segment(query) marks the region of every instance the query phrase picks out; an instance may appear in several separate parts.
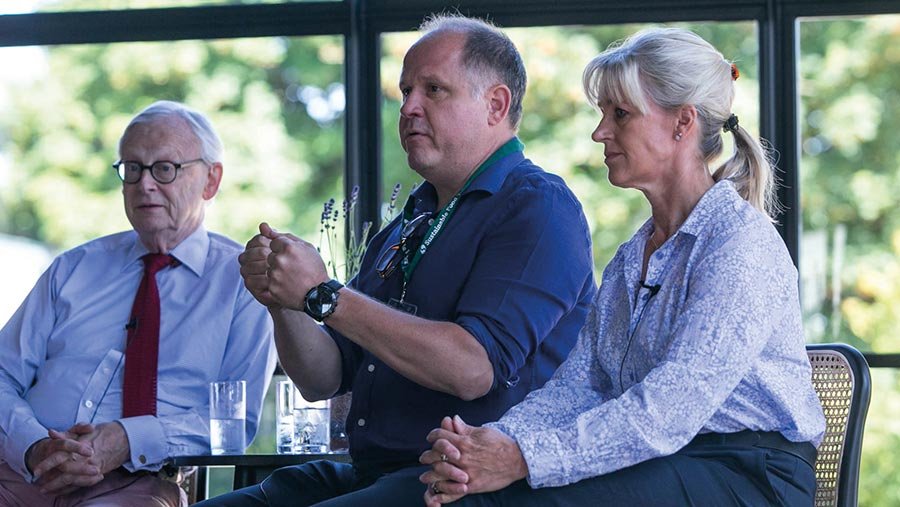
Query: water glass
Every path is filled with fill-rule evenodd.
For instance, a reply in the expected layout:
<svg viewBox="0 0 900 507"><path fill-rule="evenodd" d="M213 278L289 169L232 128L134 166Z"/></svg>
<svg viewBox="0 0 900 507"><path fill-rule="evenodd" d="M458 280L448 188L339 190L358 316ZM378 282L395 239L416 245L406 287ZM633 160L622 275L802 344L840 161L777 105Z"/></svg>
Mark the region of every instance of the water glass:
<svg viewBox="0 0 900 507"><path fill-rule="evenodd" d="M299 390L295 390L293 417L294 428L293 439L293 450L295 454L308 454L325 453L329 451L330 441L330 406L328 400L309 402L300 395Z"/></svg>
<svg viewBox="0 0 900 507"><path fill-rule="evenodd" d="M349 438L346 429L346 421L351 400L351 393L347 393L335 397L330 400L331 423L330 432L330 452L346 452L349 448Z"/></svg>
<svg viewBox="0 0 900 507"><path fill-rule="evenodd" d="M346 432L345 419L336 419L332 418L330 425L330 451L335 452L346 452L349 448L349 438Z"/></svg>
<svg viewBox="0 0 900 507"><path fill-rule="evenodd" d="M246 381L240 380L238 381L222 381L210 383L210 442L212 455L231 454L243 454L246 447Z"/></svg>
<svg viewBox="0 0 900 507"><path fill-rule="evenodd" d="M289 380L285 381L279 381L276 386L276 454L291 454L293 451L293 438L294 428L293 421L294 399L294 392L296 389L292 381Z"/></svg>

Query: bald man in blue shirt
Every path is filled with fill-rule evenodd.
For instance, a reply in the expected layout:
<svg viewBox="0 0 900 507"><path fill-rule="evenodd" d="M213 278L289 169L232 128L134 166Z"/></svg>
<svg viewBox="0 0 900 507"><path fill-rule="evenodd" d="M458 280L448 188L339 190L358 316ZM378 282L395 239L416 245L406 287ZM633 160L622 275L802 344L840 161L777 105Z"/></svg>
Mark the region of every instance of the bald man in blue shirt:
<svg viewBox="0 0 900 507"><path fill-rule="evenodd" d="M264 224L241 258L245 283L273 315L281 364L307 399L323 399L352 390L352 403L347 422L353 465L321 462L278 470L261 484L207 502L201 505L422 505L418 458L428 445L424 438L446 413L457 413L481 422L494 421L532 390L543 385L573 346L595 292L589 231L580 204L561 179L542 170L525 157L517 133L526 81L522 60L512 42L496 28L478 20L451 16L436 18L424 27L424 36L407 52L398 86L403 97L398 130L411 167L426 180L411 196L400 216L372 239L358 276L345 287L328 277L315 247L291 235L276 232Z"/></svg>

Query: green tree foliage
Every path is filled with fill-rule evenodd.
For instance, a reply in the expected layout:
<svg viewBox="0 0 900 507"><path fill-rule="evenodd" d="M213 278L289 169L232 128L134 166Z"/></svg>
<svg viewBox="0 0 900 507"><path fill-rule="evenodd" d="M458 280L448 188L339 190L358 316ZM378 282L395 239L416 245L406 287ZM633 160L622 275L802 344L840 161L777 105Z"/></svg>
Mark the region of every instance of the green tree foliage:
<svg viewBox="0 0 900 507"><path fill-rule="evenodd" d="M897 330L900 325L900 212L896 203L900 187L900 85L900 15L845 20L811 20L802 22L800 79L802 140L801 183L804 246L801 261L806 279L803 292L809 341L845 341L865 350L896 354L900 348ZM900 445L900 429L897 411L900 385L896 370L873 372L874 391L866 431L860 487L860 505L900 505L900 490L897 486L900 465L896 455Z"/></svg>
<svg viewBox="0 0 900 507"><path fill-rule="evenodd" d="M47 74L7 88L9 108L0 119L0 147L14 167L0 197L5 214L0 223L3 231L34 238L59 248L67 248L91 238L129 228L122 211L121 185L110 166L117 158L117 141L131 116L157 99L180 100L210 115L226 147L223 184L208 213L207 226L244 242L254 232L259 220L268 220L277 227L311 235L317 228L322 201L340 193L343 171L343 135L342 40L337 37L306 37L67 46L46 48Z"/></svg>

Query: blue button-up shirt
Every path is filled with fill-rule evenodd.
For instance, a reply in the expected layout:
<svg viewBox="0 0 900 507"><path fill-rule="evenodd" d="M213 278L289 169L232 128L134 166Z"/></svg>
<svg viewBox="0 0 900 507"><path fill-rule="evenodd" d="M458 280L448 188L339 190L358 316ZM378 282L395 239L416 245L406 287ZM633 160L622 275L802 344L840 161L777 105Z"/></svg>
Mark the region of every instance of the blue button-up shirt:
<svg viewBox="0 0 900 507"><path fill-rule="evenodd" d="M215 380L247 380L247 442L255 435L263 397L274 368L275 354L271 321L264 307L254 300L241 281L237 256L242 250L238 243L200 228L170 252L182 264L164 269L156 275L161 302L157 416L122 417L122 390L126 326L143 272L141 257L148 252L133 231L102 237L68 251L57 257L0 333L0 457L26 478L31 478L24 465L24 453L36 441L47 436L47 429L66 430L78 422L100 423L118 420L126 430L132 458L124 464L128 470L157 470L170 455L209 454L208 383Z"/></svg>
<svg viewBox="0 0 900 507"><path fill-rule="evenodd" d="M368 352L331 330L341 351L343 371L342 391L353 390L352 404L347 422L351 453L356 464L384 470L417 464L418 455L427 448L426 433L438 426L443 416L457 414L474 424L495 420L532 390L542 385L568 354L574 344L595 291L589 230L580 204L559 177L545 173L517 151L501 159L474 180L461 199L457 210L421 259L409 283L405 301L417 306L417 315L426 319L455 322L467 330L485 349L494 371L494 385L487 395L470 402L420 386L397 373ZM374 263L382 251L397 243L400 233L399 218L373 238L354 284L359 290L383 302L400 297L403 274L399 268L386 280L375 274ZM415 214L436 209L435 187L426 182L415 191Z"/></svg>
<svg viewBox="0 0 900 507"><path fill-rule="evenodd" d="M516 439L528 466L530 484L535 487L558 486L618 470L646 460L676 452L700 432L730 433L745 430L781 432L790 441L819 443L826 428L821 407L811 382L811 371L804 345L795 268L781 239L768 219L740 198L729 181L719 182L705 194L680 228L649 260L645 285L655 288L642 287L640 278L644 249L654 225L649 220L630 241L622 245L604 272L601 287L591 313L571 356L542 390L536 391L493 426Z"/></svg>

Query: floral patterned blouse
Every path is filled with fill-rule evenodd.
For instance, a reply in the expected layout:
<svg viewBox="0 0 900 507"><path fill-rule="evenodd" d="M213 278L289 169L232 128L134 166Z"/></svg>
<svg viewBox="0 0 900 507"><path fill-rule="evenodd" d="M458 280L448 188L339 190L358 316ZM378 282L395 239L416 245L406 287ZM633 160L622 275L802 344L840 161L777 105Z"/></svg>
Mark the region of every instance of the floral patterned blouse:
<svg viewBox="0 0 900 507"><path fill-rule="evenodd" d="M560 486L621 469L646 460L675 453L701 432L729 433L744 430L779 431L790 441L820 443L825 427L822 410L810 380L811 372L804 344L796 269L779 234L765 216L742 199L729 181L721 181L708 190L679 229L649 260L646 280L640 280L644 248L653 229L651 218L619 250L604 272L601 286L574 351L546 385L531 394L491 426L515 438L527 462L531 487Z"/></svg>

